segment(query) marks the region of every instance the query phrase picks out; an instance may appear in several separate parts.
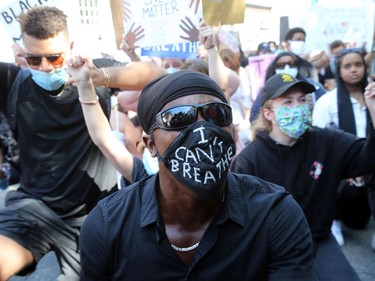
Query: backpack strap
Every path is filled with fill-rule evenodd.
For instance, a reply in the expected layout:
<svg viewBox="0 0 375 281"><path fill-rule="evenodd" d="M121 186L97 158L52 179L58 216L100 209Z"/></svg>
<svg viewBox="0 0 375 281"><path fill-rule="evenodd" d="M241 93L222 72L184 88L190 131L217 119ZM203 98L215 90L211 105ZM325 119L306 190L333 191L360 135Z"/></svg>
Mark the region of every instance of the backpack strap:
<svg viewBox="0 0 375 281"><path fill-rule="evenodd" d="M17 102L21 84L31 75L29 71L29 70L21 68L17 74L16 78L15 78L11 87L8 94L7 109L7 118L11 129L16 135L16 112ZM8 70L8 84L10 84L10 70Z"/></svg>

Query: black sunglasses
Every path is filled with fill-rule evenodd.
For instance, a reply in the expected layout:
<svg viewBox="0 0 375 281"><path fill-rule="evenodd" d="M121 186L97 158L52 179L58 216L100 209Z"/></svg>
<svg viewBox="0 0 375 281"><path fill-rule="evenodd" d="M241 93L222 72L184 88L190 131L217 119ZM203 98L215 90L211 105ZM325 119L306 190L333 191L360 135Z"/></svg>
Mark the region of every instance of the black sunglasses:
<svg viewBox="0 0 375 281"><path fill-rule="evenodd" d="M151 126L150 133L157 128L160 128L166 130L181 130L192 124L196 121L198 116L198 112L201 111L203 117L208 121L220 126L226 126L232 124L232 112L231 108L228 104L224 103L216 102L210 102L210 103L190 105L184 105L173 107L161 112L156 115L156 122Z"/></svg>
<svg viewBox="0 0 375 281"><path fill-rule="evenodd" d="M64 53L57 53L59 54L54 54L42 56L38 55L26 55L25 58L28 64L32 66L38 66L42 63L42 59L45 58L48 62L51 65L55 67L61 67L63 63L64 59Z"/></svg>

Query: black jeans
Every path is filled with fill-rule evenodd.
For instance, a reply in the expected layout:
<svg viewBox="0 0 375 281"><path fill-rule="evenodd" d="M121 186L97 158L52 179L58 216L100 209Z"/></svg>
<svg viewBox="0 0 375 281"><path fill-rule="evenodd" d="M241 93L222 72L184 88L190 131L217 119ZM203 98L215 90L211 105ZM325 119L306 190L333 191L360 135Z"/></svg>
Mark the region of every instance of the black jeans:
<svg viewBox="0 0 375 281"><path fill-rule="evenodd" d="M314 240L314 268L318 276L318 280L323 281L330 281L334 280L347 281L360 281L360 279L355 271L343 253L341 247L337 243L335 239L331 233L328 236L318 240Z"/></svg>
<svg viewBox="0 0 375 281"><path fill-rule="evenodd" d="M365 227L369 221L371 214L370 206L369 201L369 190L367 186L357 187L348 184L346 180L342 180L340 184L337 194L337 203L336 210L335 219L343 221L348 227L356 229L360 229Z"/></svg>

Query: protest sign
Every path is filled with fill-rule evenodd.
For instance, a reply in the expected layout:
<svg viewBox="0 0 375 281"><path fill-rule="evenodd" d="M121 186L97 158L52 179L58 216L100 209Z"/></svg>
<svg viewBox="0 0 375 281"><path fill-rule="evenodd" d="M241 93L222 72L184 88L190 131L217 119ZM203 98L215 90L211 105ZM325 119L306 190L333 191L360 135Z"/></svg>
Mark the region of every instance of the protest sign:
<svg viewBox="0 0 375 281"><path fill-rule="evenodd" d="M142 48L141 51L141 55L144 56L153 56L163 58L169 57L174 58L190 59L194 59L197 58L197 54L198 50L199 42L195 42L191 43L181 43L177 44L163 45L155 46L147 48Z"/></svg>
<svg viewBox="0 0 375 281"><path fill-rule="evenodd" d="M9 1L3 4L0 8L0 24L6 31L10 36L14 42L18 43L20 41L21 33L19 23L16 19L18 15L23 13L34 7L44 5L55 6L55 0L16 0L14 1Z"/></svg>
<svg viewBox="0 0 375 281"><path fill-rule="evenodd" d="M123 18L122 11L122 4L123 6L122 0L110 0L110 6L111 10L112 18L115 34L116 43L116 47L119 49L121 48L122 36L124 32Z"/></svg>
<svg viewBox="0 0 375 281"><path fill-rule="evenodd" d="M249 57L249 63L247 67L251 83L251 88L252 92L251 99L254 102L259 92L264 85L265 79L266 71L268 67L272 62L276 56L275 54L269 54L265 55Z"/></svg>
<svg viewBox="0 0 375 281"><path fill-rule="evenodd" d="M375 3L370 3L359 5L354 3L349 6L326 7L317 5L306 10L302 10L289 16L289 27L294 27L299 26L304 28L307 34L306 41L307 48L310 50L318 49L319 50L326 50L331 42L339 39L346 43L350 43L351 47L361 47L365 46L367 50L370 50L372 42L372 36L374 28L375 7Z"/></svg>
<svg viewBox="0 0 375 281"><path fill-rule="evenodd" d="M132 28L136 29L140 27L144 30L144 36L136 43L141 47L148 47L162 45L194 42L198 41L198 31L199 21L202 17L202 9L200 0L193 0L189 1L183 0L158 0L160 1L146 0L142 1L136 0L123 0L124 33L131 32Z"/></svg>
<svg viewBox="0 0 375 281"><path fill-rule="evenodd" d="M203 0L203 9L204 19L208 24L213 26L218 25L219 21L223 25L230 25L244 22L244 18L246 1L244 0Z"/></svg>

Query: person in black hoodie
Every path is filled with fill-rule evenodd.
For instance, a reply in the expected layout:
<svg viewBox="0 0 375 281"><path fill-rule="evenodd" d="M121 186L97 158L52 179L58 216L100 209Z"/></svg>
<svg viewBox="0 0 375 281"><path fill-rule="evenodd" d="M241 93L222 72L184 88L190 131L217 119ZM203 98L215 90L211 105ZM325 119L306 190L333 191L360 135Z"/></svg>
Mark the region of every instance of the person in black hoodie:
<svg viewBox="0 0 375 281"><path fill-rule="evenodd" d="M238 156L233 162L231 168L233 172L253 175L282 186L290 192L303 209L311 230L314 242L314 265L320 280L359 280L358 276L345 257L330 230L335 211L337 186L343 178L350 178L370 173L375 171L375 132L372 126L367 139L361 139L351 134L331 128L320 128L311 126L309 105L306 95L316 90L310 83L297 79L285 73L275 75L266 81L261 98L261 113L253 125L253 131L254 139ZM372 121L375 121L375 83L370 83L366 88L364 95Z"/></svg>

